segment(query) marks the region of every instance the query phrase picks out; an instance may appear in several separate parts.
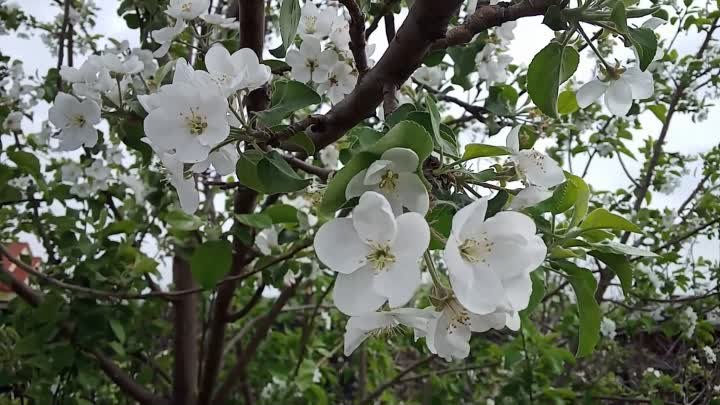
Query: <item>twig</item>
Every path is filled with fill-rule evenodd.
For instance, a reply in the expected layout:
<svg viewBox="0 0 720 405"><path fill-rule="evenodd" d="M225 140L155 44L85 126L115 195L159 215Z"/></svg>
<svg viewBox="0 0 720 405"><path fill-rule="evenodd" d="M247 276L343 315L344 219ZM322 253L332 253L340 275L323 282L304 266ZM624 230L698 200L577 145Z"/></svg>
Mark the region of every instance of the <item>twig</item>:
<svg viewBox="0 0 720 405"><path fill-rule="evenodd" d="M422 359L417 361L409 366L394 377L381 385L367 396L363 398L359 401L358 405L362 405L372 403L372 401L380 396L387 389L399 383L405 375L431 362L436 356L434 355L430 355Z"/></svg>
<svg viewBox="0 0 720 405"><path fill-rule="evenodd" d="M365 27L365 18L362 11L355 0L339 0L339 2L347 8L351 18L349 30L350 38L351 38L350 47L358 73L358 82L362 79L368 69L368 63L365 48L366 48Z"/></svg>

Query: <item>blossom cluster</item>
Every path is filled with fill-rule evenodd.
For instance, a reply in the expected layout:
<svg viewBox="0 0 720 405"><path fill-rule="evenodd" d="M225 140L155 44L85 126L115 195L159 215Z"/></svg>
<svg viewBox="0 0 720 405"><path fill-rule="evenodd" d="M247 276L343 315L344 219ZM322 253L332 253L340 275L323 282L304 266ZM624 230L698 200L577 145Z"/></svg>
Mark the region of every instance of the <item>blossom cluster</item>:
<svg viewBox="0 0 720 405"><path fill-rule="evenodd" d="M321 10L310 1L306 1L301 11L301 15L297 33L300 38L300 45L291 47L286 53L286 62L290 66L293 79L313 86L320 95L326 94L331 103L337 103L353 90L357 81L358 73L354 66L354 59L350 50L349 19L336 8L329 6ZM370 48L368 54L372 54L372 48Z"/></svg>
<svg viewBox="0 0 720 405"><path fill-rule="evenodd" d="M488 218L488 198L480 198L455 212L442 257L450 287L442 282L429 247L432 233L424 217L429 209L429 197L418 171L421 161L412 149L390 148L367 168L354 176L347 186L346 198L360 197L349 218L336 218L322 225L315 236L314 247L319 260L338 274L333 293L334 303L340 311L350 316L345 332L345 352L348 356L368 337L404 326L414 329L415 338L424 337L429 351L449 360L467 358L470 350L469 341L472 333L507 327L516 331L520 326L519 312L528 306L532 288L530 273L544 261L547 249L531 218L516 210L499 212ZM519 149L519 126L508 134L507 147L519 176L527 186L522 207L542 201L535 196L563 182L564 174L556 162L538 151ZM422 259L433 281L431 292L433 306L422 309L407 307L422 284Z"/></svg>

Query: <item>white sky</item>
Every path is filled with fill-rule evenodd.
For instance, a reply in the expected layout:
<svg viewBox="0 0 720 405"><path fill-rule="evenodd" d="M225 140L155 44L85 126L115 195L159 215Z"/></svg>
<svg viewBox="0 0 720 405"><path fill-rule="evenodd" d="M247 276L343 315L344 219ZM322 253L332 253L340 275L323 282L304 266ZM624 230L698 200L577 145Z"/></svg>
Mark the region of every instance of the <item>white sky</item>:
<svg viewBox="0 0 720 405"><path fill-rule="evenodd" d="M700 123L693 123L688 115L679 115L673 119L665 148L669 152L680 152L684 154L697 154L708 150L720 142L718 131L720 127L720 106L711 109L708 119ZM528 65L533 56L551 40L553 32L541 24L541 17L521 19L514 32L516 37L509 47L515 63ZM23 39L11 36L4 36L0 47L4 53L24 62L26 73L38 71L41 76L57 62L38 37ZM120 40L128 40L133 47L138 45L137 31L127 29L122 18L117 15L116 10L119 0L95 0L100 9L94 32ZM621 171L616 159L596 158L586 179L596 189L613 190L619 188L630 188L630 183ZM653 207L677 207L695 187L699 178L694 170L683 179L680 186L672 195L653 194ZM24 11L43 21L51 21L61 10L51 1L31 0L19 2ZM646 136L657 137L660 130L660 122L649 113L643 120L644 130L634 132L635 138L629 145L635 151ZM695 52L701 40L698 35L680 36L676 42L676 48L682 53ZM705 241L695 248L695 253L718 259L720 251L720 244L716 241ZM387 46L382 22L369 41L377 46L374 56L377 60ZM594 60L584 53L576 78L587 80L591 79ZM29 130L37 130L42 120L46 119L48 106L43 102L35 109L36 119L34 123L25 120L24 127ZM625 162L631 173L638 173L641 164L626 158ZM504 136L500 135L490 139L489 143L504 144ZM574 170L584 167L584 160L579 158L573 161ZM660 31L666 37L673 31L672 27L661 27ZM43 252L42 247L34 243L34 252ZM401 17L397 17L395 26L400 27ZM77 65L82 62L82 57L76 57Z"/></svg>

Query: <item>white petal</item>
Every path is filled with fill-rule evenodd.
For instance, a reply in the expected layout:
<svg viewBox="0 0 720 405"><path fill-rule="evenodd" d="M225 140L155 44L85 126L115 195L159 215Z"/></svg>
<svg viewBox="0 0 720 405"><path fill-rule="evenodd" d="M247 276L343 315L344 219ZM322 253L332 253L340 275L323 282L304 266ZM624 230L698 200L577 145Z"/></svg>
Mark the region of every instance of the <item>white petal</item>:
<svg viewBox="0 0 720 405"><path fill-rule="evenodd" d="M398 177L397 190L396 189L401 204L409 210L415 212L426 215L429 209L429 194L422 181L416 173L400 173Z"/></svg>
<svg viewBox="0 0 720 405"><path fill-rule="evenodd" d="M465 261L460 254L458 242L455 237L451 235L447 240L444 252L444 259L447 266L449 275L451 276L450 280L453 285L457 284L459 289L472 283L474 279L474 270L471 264Z"/></svg>
<svg viewBox="0 0 720 405"><path fill-rule="evenodd" d="M370 331L392 325L387 321L392 321L392 318L382 313L373 313L365 315L354 316L349 319L346 325L346 330L344 336L344 352L345 356L350 356L367 338Z"/></svg>
<svg viewBox="0 0 720 405"><path fill-rule="evenodd" d="M608 88L605 94L605 101L608 108L612 114L619 116L625 116L630 110L632 103L632 91L630 85L622 77L617 80L613 81Z"/></svg>
<svg viewBox="0 0 720 405"><path fill-rule="evenodd" d="M519 132L522 127L523 126L519 125L512 128L508 134L506 140L506 146L510 152L514 153L518 152L520 147L519 140Z"/></svg>
<svg viewBox="0 0 720 405"><path fill-rule="evenodd" d="M220 44L216 44L209 49L205 56L205 62L207 71L213 74L223 74L232 75L234 72L234 68L232 63L230 54L224 46Z"/></svg>
<svg viewBox="0 0 720 405"><path fill-rule="evenodd" d="M347 315L360 315L372 312L380 308L386 301L385 297L376 293L373 287L374 273L370 266L366 266L350 274L339 274L337 278L333 293L334 303L339 310Z"/></svg>
<svg viewBox="0 0 720 405"><path fill-rule="evenodd" d="M387 244L395 239L396 231L396 222L390 205L385 197L376 192L368 191L361 196L358 204L353 210L352 219L354 228L361 240L367 243L372 243Z"/></svg>
<svg viewBox="0 0 720 405"><path fill-rule="evenodd" d="M518 210L536 205L541 202L551 197L553 193L545 188L543 187L530 185L518 193L513 199L510 206L511 209Z"/></svg>
<svg viewBox="0 0 720 405"><path fill-rule="evenodd" d="M199 208L199 194L196 189L194 179L192 178L184 179L174 184L176 188L179 198L181 207L184 212L188 214L193 214Z"/></svg>
<svg viewBox="0 0 720 405"><path fill-rule="evenodd" d="M427 223L422 215L415 213L405 213L396 218L397 229L396 236L392 244L391 251L399 258L417 261L423 254L429 245L430 239L430 231Z"/></svg>
<svg viewBox="0 0 720 405"><path fill-rule="evenodd" d="M505 289L506 296L511 306L514 311L520 311L527 308L532 290L532 283L529 274L523 275L507 280L503 280L503 285Z"/></svg>
<svg viewBox="0 0 720 405"><path fill-rule="evenodd" d="M501 311L497 311L486 315L479 315L471 313L469 314L470 322L470 327L471 331L480 333L485 332L491 329L501 329L505 326L506 320L506 313Z"/></svg>
<svg viewBox="0 0 720 405"><path fill-rule="evenodd" d="M553 187L565 181L565 176L563 170L555 160L546 155L534 150L524 150L513 156L516 160L519 169L526 178L527 181L531 184L547 188Z"/></svg>
<svg viewBox="0 0 720 405"><path fill-rule="evenodd" d="M506 326L510 329L514 331L516 331L520 329L521 324L521 320L518 312L514 312L510 313L506 313Z"/></svg>
<svg viewBox="0 0 720 405"><path fill-rule="evenodd" d="M391 148L383 153L381 157L382 160L392 161L393 170L396 172L416 172L418 168L419 158L415 152L411 149L405 148Z"/></svg>
<svg viewBox="0 0 720 405"><path fill-rule="evenodd" d="M365 192L374 189L371 187L369 187L364 184L364 179L367 173L367 169L365 169L356 174L349 182L346 188L345 195L346 199L350 199L361 195Z"/></svg>
<svg viewBox="0 0 720 405"><path fill-rule="evenodd" d="M592 80L579 88L576 93L576 97L578 104L579 108L584 108L588 106L598 99L602 94L604 94L608 87L607 83L597 80Z"/></svg>
<svg viewBox="0 0 720 405"><path fill-rule="evenodd" d="M646 99L652 97L654 93L654 83L652 74L646 71L644 72L635 66L626 70L622 76L627 82L630 85L633 99Z"/></svg>
<svg viewBox="0 0 720 405"><path fill-rule="evenodd" d="M503 284L493 270L486 266L474 266L473 277L471 284L459 279L451 273L450 278L451 284L458 300L462 305L472 312L478 314L487 314L493 312L500 306L504 304L505 298Z"/></svg>
<svg viewBox="0 0 720 405"><path fill-rule="evenodd" d="M396 308L404 305L411 299L421 282L421 277L420 268L417 260L400 259L389 268L376 274L374 278L374 289L376 293L388 298L390 308Z"/></svg>
<svg viewBox="0 0 720 405"><path fill-rule="evenodd" d="M316 234L314 240L314 246L316 254L320 261L333 271L346 274L351 273L365 265L366 261L366 257L369 253L369 247L360 240L354 227L352 219L346 218L337 218L322 225Z"/></svg>
<svg viewBox="0 0 720 405"><path fill-rule="evenodd" d="M371 164L366 171L366 174L363 182L366 185L373 185L378 184L382 181L382 177L386 174L388 170L392 168L392 162L388 160L381 159L373 162Z"/></svg>
<svg viewBox="0 0 720 405"><path fill-rule="evenodd" d="M479 222L483 222L486 213L488 200L487 198L481 198L466 206L459 210L454 216L452 222L452 233L460 238L460 236L465 225L471 218L476 218L472 221L476 223Z"/></svg>

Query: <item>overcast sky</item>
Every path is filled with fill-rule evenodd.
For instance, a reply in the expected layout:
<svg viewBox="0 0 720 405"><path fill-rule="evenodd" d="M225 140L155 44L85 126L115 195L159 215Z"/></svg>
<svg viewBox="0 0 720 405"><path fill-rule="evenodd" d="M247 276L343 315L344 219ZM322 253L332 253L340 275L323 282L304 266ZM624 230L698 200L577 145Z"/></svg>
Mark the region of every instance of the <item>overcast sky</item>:
<svg viewBox="0 0 720 405"><path fill-rule="evenodd" d="M688 115L678 115L673 119L665 148L669 152L679 152L685 154L695 154L707 151L719 142L720 106L711 109L708 119L700 123L693 123ZM0 47L3 53L24 62L26 72L38 72L42 75L57 63L39 38L22 39L12 36L4 36ZM541 17L522 19L515 30L516 39L511 43L510 50L516 63L527 65L535 54L551 40L554 32L541 24ZM94 32L120 40L128 40L132 46L138 45L137 32L128 29L116 12L119 1L111 0L95 0L100 9ZM596 189L630 188L630 183L620 170L616 160L600 158L595 161L586 179ZM683 179L679 188L671 195L653 194L653 207L677 207L695 187L699 178L697 171L693 171ZM43 21L53 20L60 10L52 1L19 1L24 11ZM635 149L642 144L646 136L656 137L660 130L660 123L653 115L643 116L643 131L634 131L635 138L632 144ZM698 35L680 36L675 44L680 53L695 52L701 40ZM705 241L696 249L696 253L715 258L719 257L720 245L717 241ZM593 59L585 56L575 77L582 81L591 79L593 70ZM378 46L373 57L378 58L387 45L382 23L370 40ZM24 128L36 130L47 115L47 105L43 103L35 110L36 118L35 123L25 122ZM626 159L629 170L637 174L641 163ZM504 135L491 138L489 143L504 144ZM584 167L584 159L577 159L572 163L575 169ZM673 27L663 27L659 30L666 35L673 31ZM34 242L34 251L42 251L41 247ZM398 17L396 26L401 22ZM82 58L75 59L81 62Z"/></svg>

